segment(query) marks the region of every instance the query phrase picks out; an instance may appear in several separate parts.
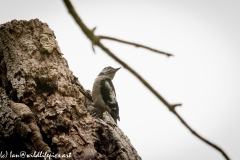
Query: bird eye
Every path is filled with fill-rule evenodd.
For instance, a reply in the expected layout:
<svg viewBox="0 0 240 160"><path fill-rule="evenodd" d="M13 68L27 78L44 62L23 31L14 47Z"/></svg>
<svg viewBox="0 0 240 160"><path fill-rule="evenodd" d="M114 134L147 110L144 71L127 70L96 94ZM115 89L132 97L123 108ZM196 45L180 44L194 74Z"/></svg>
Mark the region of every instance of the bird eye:
<svg viewBox="0 0 240 160"><path fill-rule="evenodd" d="M110 69L110 66L106 67L104 68L106 69Z"/></svg>

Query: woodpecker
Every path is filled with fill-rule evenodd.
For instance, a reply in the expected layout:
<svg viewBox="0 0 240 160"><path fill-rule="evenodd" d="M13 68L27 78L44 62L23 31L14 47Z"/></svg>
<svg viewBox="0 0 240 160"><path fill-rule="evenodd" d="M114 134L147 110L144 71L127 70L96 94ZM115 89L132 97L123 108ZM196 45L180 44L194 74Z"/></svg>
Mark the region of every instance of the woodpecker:
<svg viewBox="0 0 240 160"><path fill-rule="evenodd" d="M95 80L94 84L93 85L92 92L93 106L103 112L107 111L112 117L116 123L117 125L117 120L120 121L119 112L118 102L117 101L115 89L113 85L112 80L114 77L116 73L120 68L114 68L110 66L106 67L105 67L99 74Z"/></svg>

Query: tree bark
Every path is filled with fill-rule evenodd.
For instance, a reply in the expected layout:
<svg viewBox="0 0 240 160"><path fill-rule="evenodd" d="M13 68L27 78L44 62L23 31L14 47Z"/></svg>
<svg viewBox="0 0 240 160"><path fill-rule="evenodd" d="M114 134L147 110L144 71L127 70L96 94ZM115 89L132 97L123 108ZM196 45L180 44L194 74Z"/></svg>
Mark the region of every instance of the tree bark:
<svg viewBox="0 0 240 160"><path fill-rule="evenodd" d="M114 122L107 112L100 114L95 108L91 106L91 95L82 86L69 68L67 62L63 57L60 49L57 43L54 33L48 26L37 19L28 21L16 20L0 25L0 153L0 158L11 159L13 155L18 156L22 150L26 152L25 157L29 156L29 159L41 159L48 153L50 157L59 156L54 158L66 159L89 160L87 159L107 160L114 159L121 160L125 159L136 160L142 159L131 144L128 138Z"/></svg>

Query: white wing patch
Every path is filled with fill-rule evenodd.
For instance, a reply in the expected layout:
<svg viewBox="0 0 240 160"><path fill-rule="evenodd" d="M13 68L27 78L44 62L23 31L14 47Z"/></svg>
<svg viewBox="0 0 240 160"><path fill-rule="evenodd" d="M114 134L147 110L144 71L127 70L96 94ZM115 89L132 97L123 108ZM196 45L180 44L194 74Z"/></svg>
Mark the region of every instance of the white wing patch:
<svg viewBox="0 0 240 160"><path fill-rule="evenodd" d="M112 101L108 102L112 104L117 102L116 96L115 92L108 82L106 80L105 85L109 90L111 92L109 93L111 100Z"/></svg>

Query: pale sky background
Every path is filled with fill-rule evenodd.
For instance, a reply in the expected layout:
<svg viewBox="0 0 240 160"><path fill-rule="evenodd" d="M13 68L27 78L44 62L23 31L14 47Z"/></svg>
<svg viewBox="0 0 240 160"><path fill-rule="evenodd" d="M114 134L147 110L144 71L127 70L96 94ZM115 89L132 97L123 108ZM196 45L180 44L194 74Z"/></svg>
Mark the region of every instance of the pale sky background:
<svg viewBox="0 0 240 160"><path fill-rule="evenodd" d="M73 0L72 2L86 25L90 28L97 26L96 34L110 36L147 45L154 48L174 54L174 57L169 58L143 49L107 41L102 41L112 51L135 69L155 87L159 93L171 103L183 103L182 107L176 108L180 115L200 134L212 142L220 146L229 156L233 160L240 160L240 154L240 66L240 0L234 0L155 0L120 0L116 1L108 0ZM133 76L123 67L116 75L113 81L117 94L120 110L121 121L118 125L129 138L143 160L224 160L221 154L192 135L168 109ZM0 24L13 20L28 20L36 18L47 23L55 33L60 47L74 75L78 77L84 87L91 90L94 80L101 70L107 66L119 67L121 66L96 47L96 55L92 51L90 42L75 23L61 0L23 0L19 1L9 0L0 0Z"/></svg>

